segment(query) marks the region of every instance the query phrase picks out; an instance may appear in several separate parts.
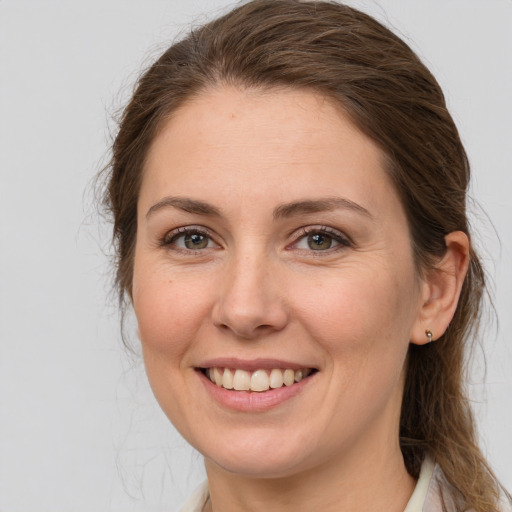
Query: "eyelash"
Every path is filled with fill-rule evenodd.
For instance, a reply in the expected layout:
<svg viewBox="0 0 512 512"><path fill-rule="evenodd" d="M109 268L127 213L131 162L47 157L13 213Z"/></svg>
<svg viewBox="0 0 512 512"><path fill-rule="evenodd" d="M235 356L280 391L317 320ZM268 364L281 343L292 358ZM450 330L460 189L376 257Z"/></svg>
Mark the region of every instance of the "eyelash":
<svg viewBox="0 0 512 512"><path fill-rule="evenodd" d="M345 235L337 230L327 226L308 226L299 229L293 236L294 240L291 244L287 245L286 249L290 250L297 246L299 242L309 236L316 235L324 235L331 239L338 244L325 250L303 249L298 250L315 254L315 256L320 256L321 254L337 252L353 245L350 239ZM210 247L195 250L193 249L183 248L176 245L177 240L188 235L200 235L207 238L209 243L211 242L216 243L209 230L198 226L184 226L176 229L165 234L160 241L160 246L165 247L174 246L173 250L182 252L188 254L199 254Z"/></svg>
<svg viewBox="0 0 512 512"><path fill-rule="evenodd" d="M185 227L181 227L165 234L160 242L160 246L165 247L174 246L173 250L189 254L198 254L205 249L190 249L179 247L176 244L177 240L188 235L200 235L207 238L209 242L216 243L209 230L198 226L187 226Z"/></svg>
<svg viewBox="0 0 512 512"><path fill-rule="evenodd" d="M309 226L301 228L294 236L295 241L286 248L292 248L297 245L302 240L312 235L324 235L335 241L338 245L332 248L329 248L325 250L315 250L311 249L303 251L314 253L315 256L319 256L323 254L336 252L347 248L353 246L352 241L345 235L339 231L327 226Z"/></svg>

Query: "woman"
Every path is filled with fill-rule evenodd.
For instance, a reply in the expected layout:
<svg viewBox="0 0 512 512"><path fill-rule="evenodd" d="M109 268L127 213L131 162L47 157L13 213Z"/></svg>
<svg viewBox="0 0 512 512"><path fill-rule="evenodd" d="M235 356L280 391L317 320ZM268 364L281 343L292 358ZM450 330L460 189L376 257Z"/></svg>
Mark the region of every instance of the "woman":
<svg viewBox="0 0 512 512"><path fill-rule="evenodd" d="M158 403L183 436L204 455L208 481L183 509L196 511L267 510L419 511L468 510L487 512L500 510L500 486L476 444L473 421L464 389L464 355L478 320L485 275L471 244L465 207L470 166L437 82L404 42L366 14L336 3L255 0L196 30L171 48L143 75L124 114L114 145L106 201L113 214L118 256L117 280L122 302L127 297L136 314L147 374Z"/></svg>

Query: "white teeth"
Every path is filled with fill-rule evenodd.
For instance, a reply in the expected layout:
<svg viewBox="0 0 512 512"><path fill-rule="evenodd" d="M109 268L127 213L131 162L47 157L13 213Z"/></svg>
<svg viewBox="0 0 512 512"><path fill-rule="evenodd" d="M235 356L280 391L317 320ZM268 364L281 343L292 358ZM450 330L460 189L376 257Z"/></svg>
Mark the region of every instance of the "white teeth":
<svg viewBox="0 0 512 512"><path fill-rule="evenodd" d="M222 378L222 386L226 389L233 389L233 376L232 372L228 369L226 368L224 371Z"/></svg>
<svg viewBox="0 0 512 512"><path fill-rule="evenodd" d="M251 377L249 373L245 370L237 369L235 372L233 380L233 386L235 390L240 391L246 391L250 390L251 386Z"/></svg>
<svg viewBox="0 0 512 512"><path fill-rule="evenodd" d="M294 383L295 379L295 373L294 371L290 369L286 369L283 374L283 381L284 385L289 386L290 386Z"/></svg>
<svg viewBox="0 0 512 512"><path fill-rule="evenodd" d="M212 383L229 390L244 391L263 392L272 389L276 389L285 386L290 386L301 381L306 377L311 374L312 370L307 368L298 370L273 368L271 371L261 369L251 372L245 370L214 367L206 369L205 373Z"/></svg>
<svg viewBox="0 0 512 512"><path fill-rule="evenodd" d="M268 390L270 385L268 373L264 370L256 370L252 375L250 381L250 387L251 391L255 391L259 392Z"/></svg>
<svg viewBox="0 0 512 512"><path fill-rule="evenodd" d="M222 386L223 376L219 369L220 368L215 367L213 370L214 379L217 386ZM211 368L210 370L210 375L211 373Z"/></svg>
<svg viewBox="0 0 512 512"><path fill-rule="evenodd" d="M279 369L273 369L270 373L270 388L274 388L273 389L282 387L284 382L283 381L283 372Z"/></svg>

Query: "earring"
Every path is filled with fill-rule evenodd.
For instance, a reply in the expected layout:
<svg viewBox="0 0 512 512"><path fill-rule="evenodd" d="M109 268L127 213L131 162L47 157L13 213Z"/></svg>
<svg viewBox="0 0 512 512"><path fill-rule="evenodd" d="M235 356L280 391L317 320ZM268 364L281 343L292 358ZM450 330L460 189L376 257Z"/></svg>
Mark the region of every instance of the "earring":
<svg viewBox="0 0 512 512"><path fill-rule="evenodd" d="M433 339L433 335L431 331L427 329L425 332L426 335L428 339L428 343L432 343Z"/></svg>

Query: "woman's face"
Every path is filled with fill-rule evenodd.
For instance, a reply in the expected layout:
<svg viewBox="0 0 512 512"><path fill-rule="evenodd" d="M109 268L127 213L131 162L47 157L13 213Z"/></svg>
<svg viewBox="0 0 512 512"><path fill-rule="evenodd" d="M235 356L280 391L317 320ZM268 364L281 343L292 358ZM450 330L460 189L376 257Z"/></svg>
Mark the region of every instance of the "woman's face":
<svg viewBox="0 0 512 512"><path fill-rule="evenodd" d="M396 192L383 167L383 154L329 101L314 93L296 90L259 92L219 87L191 100L165 124L150 148L139 198L137 240L134 265L133 299L148 377L159 404L182 435L206 457L207 464L245 475L272 477L291 475L322 465L342 464L351 458L397 450L404 363L413 328L418 328L423 286L415 271L406 217Z"/></svg>

